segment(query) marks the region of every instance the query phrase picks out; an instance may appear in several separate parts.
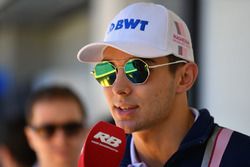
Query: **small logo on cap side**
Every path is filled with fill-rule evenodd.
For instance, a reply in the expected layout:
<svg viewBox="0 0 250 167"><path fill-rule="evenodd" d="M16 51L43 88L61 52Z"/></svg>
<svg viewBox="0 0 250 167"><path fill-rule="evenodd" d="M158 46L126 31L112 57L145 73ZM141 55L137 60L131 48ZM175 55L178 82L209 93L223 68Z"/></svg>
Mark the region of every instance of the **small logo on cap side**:
<svg viewBox="0 0 250 167"><path fill-rule="evenodd" d="M134 18L130 19L126 18L127 19L121 19L119 20L115 23L111 23L110 27L108 32L110 32L114 30L125 29L134 29L138 27L140 31L144 31L149 22L149 21L137 19L132 19Z"/></svg>
<svg viewBox="0 0 250 167"><path fill-rule="evenodd" d="M187 35L185 31L184 25L181 23L176 21L174 22L176 27L177 33L178 34L173 34L173 41L179 44L178 47L178 54L183 56L187 56L187 54L188 50L186 49L190 48L190 43L187 39Z"/></svg>

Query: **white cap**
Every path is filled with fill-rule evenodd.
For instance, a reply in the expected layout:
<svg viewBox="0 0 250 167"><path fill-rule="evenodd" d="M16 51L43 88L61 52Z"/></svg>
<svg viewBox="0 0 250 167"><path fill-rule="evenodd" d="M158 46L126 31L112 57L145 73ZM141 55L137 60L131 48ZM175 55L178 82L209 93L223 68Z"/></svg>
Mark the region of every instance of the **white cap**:
<svg viewBox="0 0 250 167"><path fill-rule="evenodd" d="M108 26L104 40L102 42L92 43L87 45L80 49L77 56L79 61L84 62L97 62L103 60L103 53L104 49L108 46L115 48L124 52L132 55L136 57L147 58L152 58L161 57L172 54L178 57L188 61L194 62L193 52L191 40L189 31L184 21L171 11L165 8L164 6L152 3L135 3L125 8L118 13Z"/></svg>

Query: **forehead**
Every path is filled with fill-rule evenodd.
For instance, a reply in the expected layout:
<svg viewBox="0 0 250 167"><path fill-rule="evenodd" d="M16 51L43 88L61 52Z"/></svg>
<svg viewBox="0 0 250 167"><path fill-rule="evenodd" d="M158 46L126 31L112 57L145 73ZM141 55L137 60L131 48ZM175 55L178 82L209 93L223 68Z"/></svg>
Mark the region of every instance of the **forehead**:
<svg viewBox="0 0 250 167"><path fill-rule="evenodd" d="M118 64L122 64L126 62L128 60L132 58L140 58L135 56L134 56L130 54L126 53L122 51L111 47L107 47L103 52L103 59L101 60L106 60L111 61ZM157 63L155 64L162 63L166 63L168 60L167 56L162 56L164 57L152 58L141 58L142 59L149 63Z"/></svg>
<svg viewBox="0 0 250 167"><path fill-rule="evenodd" d="M127 60L135 57L135 56L128 54L122 51L111 47L107 47L103 52L103 60L110 60L114 61L118 60L116 61L123 60Z"/></svg>
<svg viewBox="0 0 250 167"><path fill-rule="evenodd" d="M38 125L45 123L63 123L71 121L80 121L82 118L82 114L79 105L74 101L70 99L56 99L54 100L45 100L39 101L34 104L32 108L32 114L31 123Z"/></svg>

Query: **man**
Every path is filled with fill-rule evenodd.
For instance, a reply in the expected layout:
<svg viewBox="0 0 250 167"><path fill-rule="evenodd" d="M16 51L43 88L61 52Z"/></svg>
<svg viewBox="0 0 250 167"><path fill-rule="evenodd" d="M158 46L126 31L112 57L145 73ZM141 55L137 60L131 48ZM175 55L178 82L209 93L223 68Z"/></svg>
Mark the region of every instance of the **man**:
<svg viewBox="0 0 250 167"><path fill-rule="evenodd" d="M86 130L86 112L83 105L77 95L73 91L66 87L58 86L52 86L40 89L36 91L30 96L27 108L26 118L28 126L25 128L25 132L28 139L29 143L32 148L36 153L38 161L36 166L43 167L77 167L77 164L83 141Z"/></svg>
<svg viewBox="0 0 250 167"><path fill-rule="evenodd" d="M197 77L198 72L198 68L194 60L192 46L189 31L185 23L175 14L161 5L150 3L136 3L129 6L116 15L109 25L104 41L87 45L80 50L78 54L78 59L82 62L97 62L92 74L102 86L112 115L115 121L116 125L124 129L127 134L127 149L123 160L120 166L125 167L129 166L152 167L172 166L177 167L205 167L209 166L213 167L250 166L249 154L250 152L250 137L225 128L222 128L215 124L212 117L206 109L200 110L189 107L187 97L187 92L193 85Z"/></svg>

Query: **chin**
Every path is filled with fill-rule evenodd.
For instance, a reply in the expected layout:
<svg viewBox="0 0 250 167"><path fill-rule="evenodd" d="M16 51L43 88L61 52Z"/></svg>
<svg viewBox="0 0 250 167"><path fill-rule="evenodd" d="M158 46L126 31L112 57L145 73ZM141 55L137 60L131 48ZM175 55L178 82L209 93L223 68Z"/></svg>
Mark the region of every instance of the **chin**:
<svg viewBox="0 0 250 167"><path fill-rule="evenodd" d="M117 126L121 128L125 131L126 134L130 134L136 131L135 128L135 123L134 123L130 121L115 121L116 125Z"/></svg>

